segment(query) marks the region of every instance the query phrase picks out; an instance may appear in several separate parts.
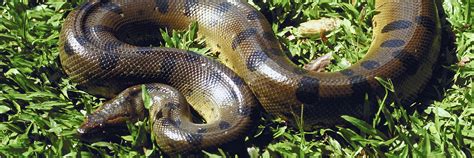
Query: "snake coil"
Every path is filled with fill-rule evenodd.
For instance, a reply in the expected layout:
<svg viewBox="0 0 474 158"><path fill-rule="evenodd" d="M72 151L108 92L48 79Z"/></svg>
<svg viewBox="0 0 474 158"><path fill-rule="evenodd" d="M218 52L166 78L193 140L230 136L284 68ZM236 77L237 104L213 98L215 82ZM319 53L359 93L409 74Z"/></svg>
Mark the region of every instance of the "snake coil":
<svg viewBox="0 0 474 158"><path fill-rule="evenodd" d="M153 104L149 112L153 133L160 148L167 153L178 153L215 146L239 138L250 128L255 107L260 103L267 112L291 121L293 117L292 113L299 113L302 105L305 127L317 124L333 124L341 121L339 116L346 115L361 117L365 110L363 104L365 95L376 96L383 89L374 77L389 78L393 81L398 98L404 103L411 103L431 77L440 47L440 24L435 0L404 1L396 0L377 0L373 31L373 42L366 56L359 62L344 70L337 72L309 72L295 65L285 56L266 19L250 5L238 0L226 0L205 1L191 0L181 1L159 0L118 0L100 1L88 2L70 13L65 20L60 37L60 60L64 70L71 79L92 93L115 98L107 102L95 112L89 116L79 130L80 133L88 133L99 127L144 117L147 112L143 105L141 84L144 84ZM175 29L183 29L195 21L199 26L199 34L204 36L207 42L216 45L221 51L219 58L229 62L227 66L192 52L170 48L149 47L156 39L157 27L165 27ZM206 120L205 124L193 123L188 102Z"/></svg>

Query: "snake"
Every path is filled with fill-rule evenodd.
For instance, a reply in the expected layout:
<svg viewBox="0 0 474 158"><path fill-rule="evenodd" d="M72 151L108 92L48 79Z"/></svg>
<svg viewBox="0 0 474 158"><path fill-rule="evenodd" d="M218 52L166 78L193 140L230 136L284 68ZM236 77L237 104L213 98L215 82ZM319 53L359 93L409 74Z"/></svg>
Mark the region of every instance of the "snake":
<svg viewBox="0 0 474 158"><path fill-rule="evenodd" d="M246 2L238 0L217 0L211 1L189 0L176 1L172 0L90 0L70 12L65 19L60 35L59 56L62 68L73 82L89 93L111 98L95 111L88 115L78 131L80 134L91 133L100 128L148 117L153 136L161 151L170 154L183 153L221 145L244 137L247 131L251 130L256 120L255 115L261 106L268 113L293 123L301 116L305 128L320 124L333 125L341 122L341 114L362 118L367 113L373 113L375 108L366 104L366 99L377 99L384 91L384 87L378 82L377 77L391 80L395 91L394 96L400 103L409 104L414 101L433 74L433 68L440 53L440 20L435 0L402 1L398 0L375 0L375 9L376 13L373 17L373 33L372 42L365 56L359 61L345 69L335 72L315 72L306 70L295 64L287 57L264 15ZM188 50L153 46L159 41L159 28L183 30L193 23L197 23L199 36L203 37L210 46L219 50L219 61ZM197 118L192 112L199 114Z"/></svg>

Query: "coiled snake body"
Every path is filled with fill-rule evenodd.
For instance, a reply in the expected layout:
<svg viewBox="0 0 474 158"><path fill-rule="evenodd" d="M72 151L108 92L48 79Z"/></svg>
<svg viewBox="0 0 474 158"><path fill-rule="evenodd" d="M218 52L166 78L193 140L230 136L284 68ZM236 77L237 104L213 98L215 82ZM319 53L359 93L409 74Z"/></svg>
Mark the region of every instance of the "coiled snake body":
<svg viewBox="0 0 474 158"><path fill-rule="evenodd" d="M181 1L159 0L111 0L109 1L90 1L70 13L64 23L60 39L60 58L63 68L70 78L92 93L115 98L107 102L98 110L88 117L79 130L80 133L87 133L96 128L104 125L121 123L127 120L143 117L146 113L141 96L141 84L145 84L153 104L149 112L153 133L160 148L167 153L176 153L209 147L230 141L242 136L252 123L251 116L259 102L267 112L291 121L294 114L299 114L302 106L305 126L337 123L342 115L362 116L365 111L372 111L362 106L366 95L376 95L382 88L374 77L389 78L393 81L398 98L405 103L412 102L431 76L433 66L439 54L440 36L439 18L434 0L403 1L395 0L376 0L377 13L374 17L373 42L366 56L359 62L344 70L337 72L323 73L306 71L295 65L285 56L268 23L262 15L249 5L238 0L226 0L205 1L191 0ZM196 20L200 34L204 36L207 42L215 45L221 50L220 59L229 61L228 67L215 61L192 52L170 48L147 47L155 38L156 29L161 26L177 29L183 29ZM193 123L187 101L206 120L205 124Z"/></svg>

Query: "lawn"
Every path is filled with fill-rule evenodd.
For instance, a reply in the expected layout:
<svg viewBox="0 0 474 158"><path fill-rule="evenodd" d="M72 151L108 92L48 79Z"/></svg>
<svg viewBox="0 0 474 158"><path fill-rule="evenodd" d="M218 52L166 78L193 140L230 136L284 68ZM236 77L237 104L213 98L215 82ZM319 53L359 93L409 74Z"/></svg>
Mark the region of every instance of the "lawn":
<svg viewBox="0 0 474 158"><path fill-rule="evenodd" d="M89 142L78 139L76 130L86 115L101 105L106 99L93 96L77 88L61 70L58 58L58 38L63 20L70 11L85 0L71 0L67 2L55 0L46 2L31 0L0 0L0 139L0 157L67 157L158 156L162 154L157 146L152 143L148 124L146 120L130 123L123 129L127 132L113 135L114 139L103 139ZM288 157L332 156L413 157L451 156L456 157L471 157L474 150L474 44L474 0L444 0L443 6L456 38L454 63L445 66L454 73L447 87L441 87L434 92L444 93L443 97L422 108L402 107L395 104L384 104L373 120L367 122L346 116L347 124L306 131L288 126L281 120L263 113L255 131L250 132L241 147L253 157L290 156ZM363 57L371 42L373 7L374 0L267 0L261 1L253 0L252 4L271 22L273 30L287 53L295 63L302 65L327 53L333 53L333 59L326 70L333 71L344 69ZM217 55L204 46L202 40L195 37L195 26L183 31L162 30L163 46L187 49L213 57ZM340 26L326 34L327 40L323 40L320 36L303 37L297 28L302 22L323 17L340 19ZM196 152L209 156L234 156L234 152L224 149Z"/></svg>

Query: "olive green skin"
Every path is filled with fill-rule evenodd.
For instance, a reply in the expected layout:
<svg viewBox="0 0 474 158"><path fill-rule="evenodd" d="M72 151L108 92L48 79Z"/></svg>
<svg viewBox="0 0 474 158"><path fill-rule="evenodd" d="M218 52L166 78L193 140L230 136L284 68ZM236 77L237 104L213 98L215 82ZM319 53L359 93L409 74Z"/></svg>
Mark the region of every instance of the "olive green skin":
<svg viewBox="0 0 474 158"><path fill-rule="evenodd" d="M341 122L340 115L348 115L361 117L377 108L364 105L366 93L371 101L382 95L383 89L374 77L392 80L396 93L396 98L403 104L410 104L424 87L432 75L434 64L438 58L440 46L440 24L435 0L402 1L398 0L376 0L377 13L373 19L373 42L365 57L360 61L346 69L338 72L315 72L307 71L292 63L284 53L269 24L263 16L247 3L238 0L203 2L196 0L177 1L163 0L111 0L109 1L90 1L70 13L64 23L60 38L60 60L64 70L71 79L92 93L115 98L109 101L88 117L79 130L80 133L88 133L99 127L144 117L147 111L143 106L141 84L146 84L146 90L150 95L153 104L149 112L153 135L159 146L166 153L174 154L216 146L242 137L251 126L256 107L260 103L267 112L293 123L295 114L299 115L302 108L305 128L320 124L335 124ZM164 26L174 29L185 29L195 20L199 27L199 34L206 38L206 42L219 49L221 61L227 61L225 65L192 52L170 48L163 48L140 46L144 41L153 40L153 29L159 26ZM188 103L206 120L206 124L198 124L191 121ZM135 37L134 31L150 32L143 37Z"/></svg>

